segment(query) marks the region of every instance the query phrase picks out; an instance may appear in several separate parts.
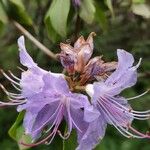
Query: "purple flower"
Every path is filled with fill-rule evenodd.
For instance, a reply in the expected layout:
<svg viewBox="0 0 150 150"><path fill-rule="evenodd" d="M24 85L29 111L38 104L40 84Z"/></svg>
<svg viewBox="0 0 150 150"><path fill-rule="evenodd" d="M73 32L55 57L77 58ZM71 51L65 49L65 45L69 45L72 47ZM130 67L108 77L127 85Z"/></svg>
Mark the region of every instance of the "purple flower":
<svg viewBox="0 0 150 150"><path fill-rule="evenodd" d="M20 61L22 65L27 66L28 70L22 72L21 79L18 78L11 73L11 74L14 79L10 78L7 74L3 72L4 76L11 81L11 83L22 93L18 94L8 92L1 84L1 86L8 96L10 101L11 102L5 103L7 102L0 102L1 106L6 105L18 105L17 109L19 112L23 110L26 111L23 123L25 129L25 133L31 135L34 141L39 139L39 137L43 137L43 139L32 144L21 143L28 146L35 146L47 142L51 143L57 132L62 138L67 139L74 127L77 131L78 135L78 140L80 143L80 138L88 127L88 123L84 121L84 110L87 109L87 112L90 114L88 111L91 106L88 100L87 96L82 94L72 93L69 89L67 82L63 74L58 74L46 71L37 66L37 65L32 59L27 52L24 43L24 38L23 36L18 39L19 50L20 52ZM66 119L68 129L63 135L59 129L59 127L63 119ZM43 136L44 133L44 138Z"/></svg>
<svg viewBox="0 0 150 150"><path fill-rule="evenodd" d="M139 62L136 66L133 66L134 60L133 56L129 53L123 50L117 50L118 60L118 64L117 69L105 80L107 81L96 82L92 84L87 85L86 88L87 93L91 96L91 103L93 104L94 108L98 110L100 114L98 118L97 118L92 122L90 124L82 139L78 148L81 149L91 150L93 148L98 144L99 140L103 138L107 124L111 124L112 125L123 135L128 138L132 137L139 138L150 138L149 134L145 134L141 133L135 129L131 126L133 119L144 120L148 119L150 116L150 111L136 111L132 110L132 109L125 98L118 95L123 90L134 85L136 83L137 79L137 68L139 67L141 60L141 58ZM138 98L136 97L132 98L129 99L131 99ZM87 146L88 143L88 148Z"/></svg>

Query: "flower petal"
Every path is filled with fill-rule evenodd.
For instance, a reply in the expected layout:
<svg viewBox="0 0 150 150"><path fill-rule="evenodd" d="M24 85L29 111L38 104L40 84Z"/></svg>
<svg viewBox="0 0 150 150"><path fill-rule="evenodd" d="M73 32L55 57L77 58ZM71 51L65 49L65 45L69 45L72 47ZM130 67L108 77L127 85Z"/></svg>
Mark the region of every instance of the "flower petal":
<svg viewBox="0 0 150 150"><path fill-rule="evenodd" d="M86 131L80 138L80 140L78 137L78 142L79 144L77 148L75 149L78 150L91 150L96 147L96 146L104 136L105 134L105 130L107 125L103 117L101 116L97 118L97 119L90 123Z"/></svg>
<svg viewBox="0 0 150 150"><path fill-rule="evenodd" d="M33 60L27 52L25 46L24 36L22 36L18 39L18 43L20 54L20 60L21 64L29 68L36 67L37 66L36 62L35 64Z"/></svg>
<svg viewBox="0 0 150 150"><path fill-rule="evenodd" d="M117 50L118 60L118 66L116 70L117 71L113 71L115 72L111 74L105 82L105 84L109 87L108 90L112 95L116 95L118 94L124 89L132 86L136 83L137 79L137 69L140 63L140 60L138 64L138 65L132 67L133 63L134 63L134 59L132 55L132 54L129 53L123 50Z"/></svg>
<svg viewBox="0 0 150 150"><path fill-rule="evenodd" d="M44 83L42 78L43 76L43 74L40 75L35 73L34 71L30 70L23 72L21 76L21 80L20 83L22 90L22 94L24 97L28 97L38 93L41 92L44 86Z"/></svg>
<svg viewBox="0 0 150 150"><path fill-rule="evenodd" d="M100 116L100 112L95 108L91 105L92 106L86 107L86 109L84 111L84 120L87 122L91 122L98 118Z"/></svg>

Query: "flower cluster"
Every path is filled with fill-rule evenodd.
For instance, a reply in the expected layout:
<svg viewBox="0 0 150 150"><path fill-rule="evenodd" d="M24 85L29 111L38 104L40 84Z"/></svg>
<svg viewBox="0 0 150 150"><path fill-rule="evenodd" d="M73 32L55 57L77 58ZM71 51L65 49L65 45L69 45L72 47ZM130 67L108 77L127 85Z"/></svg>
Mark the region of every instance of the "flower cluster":
<svg viewBox="0 0 150 150"><path fill-rule="evenodd" d="M18 43L20 56L20 63L28 69L26 71L22 69L21 79L20 79L10 72L10 76L1 70L2 73L20 93L18 94L7 91L3 85L0 85L3 90L8 96L10 102L0 102L0 106L7 106L17 105L17 111L20 112L25 110L25 114L23 122L25 133L31 135L33 142L32 144L21 143L27 146L36 146L40 144L48 143L50 144L57 133L61 138L66 139L68 138L73 128L77 131L78 145L77 150L92 150L100 141L104 137L106 128L108 124L112 125L123 135L128 138L132 137L135 138L150 138L149 133L143 134L131 126L133 119L144 120L149 119L150 115L150 110L144 111L136 111L131 108L127 100L135 99L147 93L147 91L140 95L130 98L125 98L119 95L123 90L132 86L137 82L137 68L140 66L141 58L136 66L133 65L134 61L133 55L124 50L119 49L117 50L118 62L105 62L102 58L102 56L91 58L93 51L93 37L96 33L91 33L86 41L82 35L75 43L74 46L62 43L60 45L61 51L58 57L62 65L66 71L64 74L53 73L42 69L35 63L26 50L23 35L18 39ZM65 121L67 129L63 132L61 128L62 121Z"/></svg>

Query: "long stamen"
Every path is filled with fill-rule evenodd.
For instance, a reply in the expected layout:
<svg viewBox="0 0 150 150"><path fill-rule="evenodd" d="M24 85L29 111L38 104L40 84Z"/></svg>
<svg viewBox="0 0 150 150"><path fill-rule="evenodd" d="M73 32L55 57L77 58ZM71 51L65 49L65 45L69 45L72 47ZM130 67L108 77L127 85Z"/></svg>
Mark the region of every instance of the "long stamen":
<svg viewBox="0 0 150 150"><path fill-rule="evenodd" d="M27 101L15 102L17 103L11 102L4 102L0 101L0 106L8 106L19 105L25 103Z"/></svg>
<svg viewBox="0 0 150 150"><path fill-rule="evenodd" d="M61 103L60 108L60 110L59 110L57 115L53 123L45 132L46 133L48 133L56 123L58 119L59 114L62 110L62 106L63 107Z"/></svg>
<svg viewBox="0 0 150 150"><path fill-rule="evenodd" d="M9 97L8 98L9 100L13 102L18 102L22 101L26 101L28 100L24 100L18 99L20 100L13 99Z"/></svg>
<svg viewBox="0 0 150 150"><path fill-rule="evenodd" d="M43 123L44 125L40 127L34 131L32 132L36 132L43 128L46 123L50 121L54 116L60 108L61 107L61 103L60 103L53 114L51 116L48 120L47 119L45 123ZM53 125L46 131L44 132L47 133L51 130L55 123L53 123ZM55 121L54 120L54 122L55 122Z"/></svg>
<svg viewBox="0 0 150 150"><path fill-rule="evenodd" d="M16 67L23 72L24 72L26 71L22 68L18 66Z"/></svg>
<svg viewBox="0 0 150 150"><path fill-rule="evenodd" d="M108 97L110 102L111 100L113 104L114 103L124 110L126 111L130 111L130 109L124 106L117 102L118 99L108 95L105 96Z"/></svg>
<svg viewBox="0 0 150 150"><path fill-rule="evenodd" d="M125 112L129 114L127 115L132 115L132 117L134 117L136 119L141 120L145 120L149 118L150 117L150 113L143 114L145 113L141 114L137 114L133 112L135 111L130 110L132 111L125 111L121 109L123 108L118 107L112 103L111 104L110 101L111 101L110 98L108 102L107 100L107 99L105 100L107 101L106 106L107 104L107 102L108 104L109 102L111 106L112 104L115 108L116 106L116 109L118 109L125 113ZM105 101L104 100L104 102L105 102ZM137 110L137 112L138 112L138 111Z"/></svg>
<svg viewBox="0 0 150 150"><path fill-rule="evenodd" d="M12 77L18 81L22 80L20 79L16 76L9 70L8 71Z"/></svg>
<svg viewBox="0 0 150 150"><path fill-rule="evenodd" d="M139 98L143 96L149 92L150 90L149 88L148 90L139 95L129 98L127 98L127 100L131 100Z"/></svg>
<svg viewBox="0 0 150 150"><path fill-rule="evenodd" d="M20 94L12 93L7 91L5 87L1 84L0 83L0 88L4 91L7 96L8 94L8 97L12 98L20 100L18 99L24 99L24 97Z"/></svg>
<svg viewBox="0 0 150 150"><path fill-rule="evenodd" d="M1 69L0 70L1 72L5 77L6 78L11 82L15 84L20 86L20 84L19 83L15 81L11 78Z"/></svg>
<svg viewBox="0 0 150 150"><path fill-rule="evenodd" d="M68 132L63 135L62 134L60 130L57 131L60 137L64 140L68 139L70 135L70 131L68 134Z"/></svg>
<svg viewBox="0 0 150 150"><path fill-rule="evenodd" d="M111 120L112 125L124 136L128 138L132 137L130 136L126 133L125 133L120 129L117 127L116 122L113 121L111 117L108 116L108 113L104 107L99 101L98 103L101 110L102 108L105 113L107 119L110 120Z"/></svg>
<svg viewBox="0 0 150 150"><path fill-rule="evenodd" d="M28 147L32 147L37 146L41 144L44 144L53 134L54 133L50 133L50 134L40 141L35 143L28 144L21 141L20 144L21 144Z"/></svg>
<svg viewBox="0 0 150 150"><path fill-rule="evenodd" d="M128 138L135 137L135 135L133 135L133 134L129 132L125 129L118 123L118 125L116 125L117 121L115 119L107 110L107 109L104 108L106 107L101 104L103 103L99 103L99 104L103 109L106 113L105 115L106 115L109 120L111 120L112 125L124 136ZM142 137L136 136L136 138L140 138Z"/></svg>
<svg viewBox="0 0 150 150"><path fill-rule="evenodd" d="M133 128L134 127L129 126L129 129L133 130L132 131L138 135L142 136L144 138L150 138L150 136L146 134L144 134L140 132Z"/></svg>
<svg viewBox="0 0 150 150"><path fill-rule="evenodd" d="M138 133L139 136L135 135L131 133L127 130L125 130L121 125L120 126L118 122L118 125L118 127L123 131L117 130L120 132L124 131L122 132L124 132L129 135L131 136L129 137L140 138L150 138L148 136L141 133L134 129L136 132L135 131L136 135ZM115 119L114 121L115 117L114 119L113 114L112 116L108 110L107 112L107 108L106 110L105 105L102 105L102 101L103 103L104 101L105 100L101 99L101 104L99 101L99 103L103 108L106 112L106 113L109 117L107 118L111 119L113 125L116 127L116 125L115 125L117 122ZM132 130L133 132L133 129Z"/></svg>
<svg viewBox="0 0 150 150"><path fill-rule="evenodd" d="M54 133L52 137L49 142L44 143L48 145L52 142L52 141L54 138L58 130L58 128L61 122L62 118L62 114L60 113L58 116L59 120L58 118L55 126L53 130ZM60 117L60 115L61 115L61 116Z"/></svg>
<svg viewBox="0 0 150 150"><path fill-rule="evenodd" d="M148 114L149 113L150 115L150 110L144 111L136 111L132 110L130 111L136 114Z"/></svg>
<svg viewBox="0 0 150 150"><path fill-rule="evenodd" d="M23 91L15 85L16 84L11 83L14 88L20 92Z"/></svg>
<svg viewBox="0 0 150 150"><path fill-rule="evenodd" d="M40 144L44 144L46 141L46 144L47 144L51 143L53 139L57 132L57 130L59 126L62 119L61 118L63 117L60 118L61 113L62 109L60 109L57 115L55 120L52 125L52 128L55 124L55 126L52 132L46 137L40 141L35 143L29 144L22 142L19 143L25 146L32 147L40 145ZM47 141L50 137L51 137L51 138L50 142L47 142Z"/></svg>

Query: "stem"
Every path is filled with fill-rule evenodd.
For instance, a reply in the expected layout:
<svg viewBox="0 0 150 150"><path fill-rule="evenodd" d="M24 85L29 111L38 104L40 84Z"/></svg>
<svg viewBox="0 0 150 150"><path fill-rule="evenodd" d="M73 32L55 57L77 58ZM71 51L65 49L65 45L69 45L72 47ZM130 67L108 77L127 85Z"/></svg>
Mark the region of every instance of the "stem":
<svg viewBox="0 0 150 150"><path fill-rule="evenodd" d="M20 31L32 42L42 51L50 57L55 60L57 60L56 55L54 53L41 43L28 32L22 25L15 21L13 21L14 26Z"/></svg>

